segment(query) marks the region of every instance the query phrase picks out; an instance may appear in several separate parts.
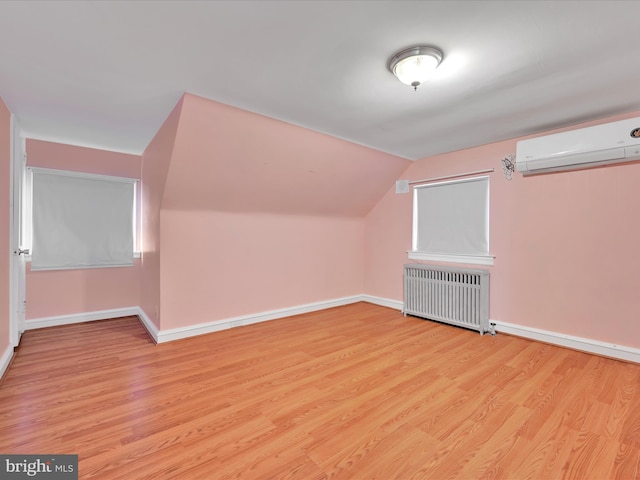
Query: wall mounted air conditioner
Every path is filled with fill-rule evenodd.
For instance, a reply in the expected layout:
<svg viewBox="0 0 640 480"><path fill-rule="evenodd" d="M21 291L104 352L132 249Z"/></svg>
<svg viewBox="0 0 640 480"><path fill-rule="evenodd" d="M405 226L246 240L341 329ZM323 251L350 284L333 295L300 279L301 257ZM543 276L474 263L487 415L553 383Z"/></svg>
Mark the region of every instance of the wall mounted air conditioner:
<svg viewBox="0 0 640 480"><path fill-rule="evenodd" d="M535 138L524 140L517 142L516 155L516 169L526 175L558 171L582 169L608 164L627 162L640 160L640 118L633 118Z"/></svg>

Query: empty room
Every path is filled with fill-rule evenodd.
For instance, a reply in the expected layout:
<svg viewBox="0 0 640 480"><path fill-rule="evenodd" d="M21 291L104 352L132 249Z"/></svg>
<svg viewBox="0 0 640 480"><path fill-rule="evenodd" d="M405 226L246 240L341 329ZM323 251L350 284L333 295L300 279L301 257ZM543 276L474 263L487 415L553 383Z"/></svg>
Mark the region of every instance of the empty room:
<svg viewBox="0 0 640 480"><path fill-rule="evenodd" d="M640 112L640 1L257 1L6 1L0 8L0 225L0 478L116 479L473 480L640 479Z"/></svg>

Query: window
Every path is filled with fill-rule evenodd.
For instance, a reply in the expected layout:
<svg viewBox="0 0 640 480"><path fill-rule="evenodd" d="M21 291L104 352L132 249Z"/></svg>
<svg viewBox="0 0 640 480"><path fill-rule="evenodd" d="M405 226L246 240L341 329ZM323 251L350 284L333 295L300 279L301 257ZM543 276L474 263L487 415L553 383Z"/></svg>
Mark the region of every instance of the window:
<svg viewBox="0 0 640 480"><path fill-rule="evenodd" d="M36 168L31 168L30 202L25 205L27 235L24 240L31 240L31 270L44 270L128 266L133 265L135 242L135 193L136 179Z"/></svg>
<svg viewBox="0 0 640 480"><path fill-rule="evenodd" d="M460 263L493 265L493 258L489 253L489 176L423 185L414 188L413 222L413 245L408 258L422 260L431 260Z"/></svg>

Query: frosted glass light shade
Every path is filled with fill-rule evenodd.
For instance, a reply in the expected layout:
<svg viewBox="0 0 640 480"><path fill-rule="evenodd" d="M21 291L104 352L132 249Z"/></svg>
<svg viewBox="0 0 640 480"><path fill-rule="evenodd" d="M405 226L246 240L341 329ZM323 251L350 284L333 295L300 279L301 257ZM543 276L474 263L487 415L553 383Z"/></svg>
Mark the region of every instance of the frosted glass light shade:
<svg viewBox="0 0 640 480"><path fill-rule="evenodd" d="M412 85L415 81L420 84L429 79L435 70L438 64L437 59L431 56L424 55L420 55L407 58L401 61L396 65L394 73L403 84Z"/></svg>
<svg viewBox="0 0 640 480"><path fill-rule="evenodd" d="M412 86L416 89L421 84L426 81L432 76L442 59L442 52L434 47L420 46L409 48L399 52L393 56L389 63L388 68L402 83Z"/></svg>

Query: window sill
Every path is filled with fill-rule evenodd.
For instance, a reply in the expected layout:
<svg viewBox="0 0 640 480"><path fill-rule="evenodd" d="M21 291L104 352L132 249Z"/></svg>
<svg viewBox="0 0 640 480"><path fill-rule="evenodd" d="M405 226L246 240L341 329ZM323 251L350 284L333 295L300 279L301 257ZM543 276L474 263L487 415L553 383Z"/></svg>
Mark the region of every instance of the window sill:
<svg viewBox="0 0 640 480"><path fill-rule="evenodd" d="M475 255L453 254L442 254L414 251L408 251L408 258L414 260L419 260L434 261L452 263L483 265L494 265L494 256L490 255Z"/></svg>

